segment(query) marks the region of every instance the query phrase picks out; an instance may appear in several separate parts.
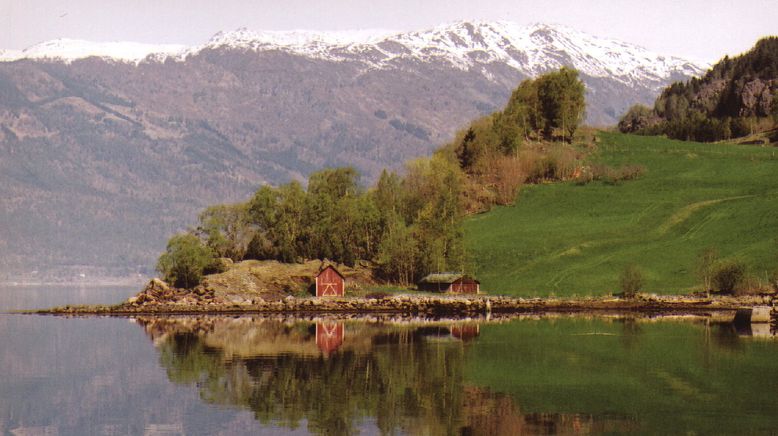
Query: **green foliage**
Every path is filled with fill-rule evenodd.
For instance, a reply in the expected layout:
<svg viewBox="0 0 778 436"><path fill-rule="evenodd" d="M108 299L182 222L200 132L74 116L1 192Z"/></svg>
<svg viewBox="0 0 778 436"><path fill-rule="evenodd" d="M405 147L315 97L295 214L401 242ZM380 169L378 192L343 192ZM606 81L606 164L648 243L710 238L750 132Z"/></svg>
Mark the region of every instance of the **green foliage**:
<svg viewBox="0 0 778 436"><path fill-rule="evenodd" d="M703 285L705 292L708 293L713 289L713 277L716 271L715 270L719 255L718 254L718 250L712 247L707 247L698 253L697 257L696 272Z"/></svg>
<svg viewBox="0 0 778 436"><path fill-rule="evenodd" d="M166 250L158 260L157 269L162 275L165 281L177 287L189 289L199 284L203 274L208 268L214 267L216 259L215 253L210 248L203 244L197 236L189 233L182 233L174 236L169 240Z"/></svg>
<svg viewBox="0 0 778 436"><path fill-rule="evenodd" d="M629 164L643 166L646 170L638 179L622 184L590 183L581 186L573 182L524 186L514 206L493 208L490 212L467 217L464 227L467 252L475 266L475 274L486 292L521 296L601 294L614 286L614 278L630 261L639 264L649 279L643 291L673 294L698 290L700 283L693 270L698 254L707 247L716 247L723 257L738 256L760 277L775 267L775 230L778 226L778 177L778 156L772 148L742 145L686 143L655 137L602 133L597 152L590 157L591 164L618 168Z"/></svg>
<svg viewBox="0 0 778 436"><path fill-rule="evenodd" d="M647 112L645 108L633 106L620 120L619 129L623 132L649 135L666 134L669 138L693 141L711 142L749 135L774 128L778 120L775 95L778 91L773 83L778 77L778 36L761 39L749 52L735 58L726 57L716 64L701 78L693 78L684 83L676 82L666 88L656 100L653 111Z"/></svg>
<svg viewBox="0 0 778 436"><path fill-rule="evenodd" d="M630 264L625 267L619 278L620 288L624 296L628 298L633 298L642 288L644 284L644 279L642 271L634 264Z"/></svg>
<svg viewBox="0 0 778 436"><path fill-rule="evenodd" d="M499 149L505 153L515 152L523 139L533 134L541 134L547 139L553 139L555 130L559 132L562 139L569 142L583 119L585 106L585 87L579 78L576 70L564 67L560 71L548 73L533 80L524 80L513 93L505 109L494 117L494 130L499 138Z"/></svg>
<svg viewBox="0 0 778 436"><path fill-rule="evenodd" d="M200 225L197 230L204 240L206 245L214 251L218 257L227 257L235 261L242 259L250 239L246 223L248 218L246 204L218 205L207 207L199 216Z"/></svg>
<svg viewBox="0 0 778 436"><path fill-rule="evenodd" d="M416 265L419 254L420 248L416 239L411 229L406 226L399 217L395 216L387 225L387 230L379 245L377 261L379 266L380 273L385 277L390 278L401 285L406 286L412 282L416 274Z"/></svg>
<svg viewBox="0 0 778 436"><path fill-rule="evenodd" d="M578 126L583 119L585 106L585 87L578 77L578 71L564 67L558 71L541 76L536 81L538 89L538 97L540 101L541 113L545 119L544 134L547 138L551 138L555 129L559 129L563 140L570 142Z"/></svg>
<svg viewBox="0 0 778 436"><path fill-rule="evenodd" d="M465 170L470 169L476 161L476 151L473 143L476 137L475 133L472 127L470 127L461 142L460 147L457 148L456 153L461 168Z"/></svg>
<svg viewBox="0 0 778 436"><path fill-rule="evenodd" d="M463 214L459 199L462 175L458 165L443 154L438 154L428 159L420 159L409 164L407 177L401 178L393 173L383 172L375 188L365 192L357 183L359 175L353 168L328 169L311 174L307 190L297 181L276 187L261 186L247 203L211 206L201 213L197 234L203 242L193 235L186 235L186 253L200 244L212 256L225 256L237 261L244 259L272 259L284 262L295 262L314 258L331 260L353 266L360 259L377 261L385 278L408 285L429 272L448 269L460 270L464 262L461 223ZM181 257L179 250L167 255L160 259L160 270L168 279L187 284L198 282L205 266L200 265L181 272L173 272L172 260ZM170 243L172 248L179 248L181 236L175 236Z"/></svg>
<svg viewBox="0 0 778 436"><path fill-rule="evenodd" d="M631 107L618 123L618 130L624 133L631 133L645 130L652 126L655 122L655 116L651 109L641 104L636 104Z"/></svg>
<svg viewBox="0 0 778 436"><path fill-rule="evenodd" d="M737 261L731 261L718 266L716 269L712 279L714 289L719 292L728 294L735 293L746 277L746 266L744 263Z"/></svg>

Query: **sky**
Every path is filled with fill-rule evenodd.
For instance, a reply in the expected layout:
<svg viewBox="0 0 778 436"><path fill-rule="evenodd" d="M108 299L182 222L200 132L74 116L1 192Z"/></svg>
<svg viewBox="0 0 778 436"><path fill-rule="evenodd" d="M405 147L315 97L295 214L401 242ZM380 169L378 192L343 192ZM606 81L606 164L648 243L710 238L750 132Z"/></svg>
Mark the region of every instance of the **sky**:
<svg viewBox="0 0 778 436"><path fill-rule="evenodd" d="M41 42L58 38L83 39L93 41L125 41L195 45L204 43L215 33L245 27L254 30L340 30L381 29L403 31L424 29L459 20L502 20L525 24L539 23L563 24L594 35L613 38L640 45L655 52L706 62L714 62L726 54L734 55L747 51L761 36L778 35L778 0L645 0L544 0L254 0L0 0L0 49L23 49Z"/></svg>

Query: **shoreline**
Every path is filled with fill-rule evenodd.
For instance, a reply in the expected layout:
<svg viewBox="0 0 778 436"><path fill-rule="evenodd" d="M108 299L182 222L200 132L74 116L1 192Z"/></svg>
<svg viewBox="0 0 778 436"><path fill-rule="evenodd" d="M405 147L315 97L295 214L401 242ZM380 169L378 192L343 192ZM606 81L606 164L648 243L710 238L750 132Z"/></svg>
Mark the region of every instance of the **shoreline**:
<svg viewBox="0 0 778 436"><path fill-rule="evenodd" d="M706 297L641 295L634 298L604 297L572 298L528 298L478 295L470 296L430 296L396 295L378 298L352 297L335 298L297 297L290 296L280 300L271 301L257 300L248 302L228 304L204 303L195 304L163 303L140 304L128 301L117 305L97 305L67 306L44 309L17 311L12 313L47 315L76 316L106 316L129 317L145 315L228 315L279 314L302 315L370 315L383 314L390 315L403 314L410 315L467 317L489 315L548 313L588 313L697 314L720 312L735 312L741 309L765 308L773 319L778 309L778 299L774 300L772 295Z"/></svg>

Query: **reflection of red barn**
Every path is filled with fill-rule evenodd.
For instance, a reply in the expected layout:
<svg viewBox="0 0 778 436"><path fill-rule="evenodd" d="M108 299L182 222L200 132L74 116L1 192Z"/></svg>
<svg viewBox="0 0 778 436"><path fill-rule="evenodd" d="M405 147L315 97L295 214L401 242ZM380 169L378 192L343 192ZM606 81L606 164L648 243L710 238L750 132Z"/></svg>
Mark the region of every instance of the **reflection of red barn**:
<svg viewBox="0 0 778 436"><path fill-rule="evenodd" d="M480 328L479 324L469 323L464 324L455 324L450 327L450 334L454 337L463 341L467 341L476 338L480 333Z"/></svg>
<svg viewBox="0 0 778 436"><path fill-rule="evenodd" d="M316 343L318 347L324 354L328 354L338 349L342 345L344 338L344 323L324 322L317 322L316 327Z"/></svg>
<svg viewBox="0 0 778 436"><path fill-rule="evenodd" d="M329 296L343 296L345 289L345 280L341 273L340 273L331 265L324 268L316 277L316 297Z"/></svg>

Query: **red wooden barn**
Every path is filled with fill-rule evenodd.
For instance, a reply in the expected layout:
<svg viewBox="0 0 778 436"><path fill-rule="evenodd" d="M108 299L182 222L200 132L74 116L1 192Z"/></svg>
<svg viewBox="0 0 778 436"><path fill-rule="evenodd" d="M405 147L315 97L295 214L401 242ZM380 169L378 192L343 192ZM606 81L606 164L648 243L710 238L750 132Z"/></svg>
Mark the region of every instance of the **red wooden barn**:
<svg viewBox="0 0 778 436"><path fill-rule="evenodd" d="M343 296L345 292L345 279L341 273L336 270L333 266L329 265L320 271L316 278L316 297L331 296Z"/></svg>
<svg viewBox="0 0 778 436"><path fill-rule="evenodd" d="M465 274L453 273L433 273L423 278L418 284L419 290L430 292L442 292L468 294L476 294L480 292L480 282Z"/></svg>

